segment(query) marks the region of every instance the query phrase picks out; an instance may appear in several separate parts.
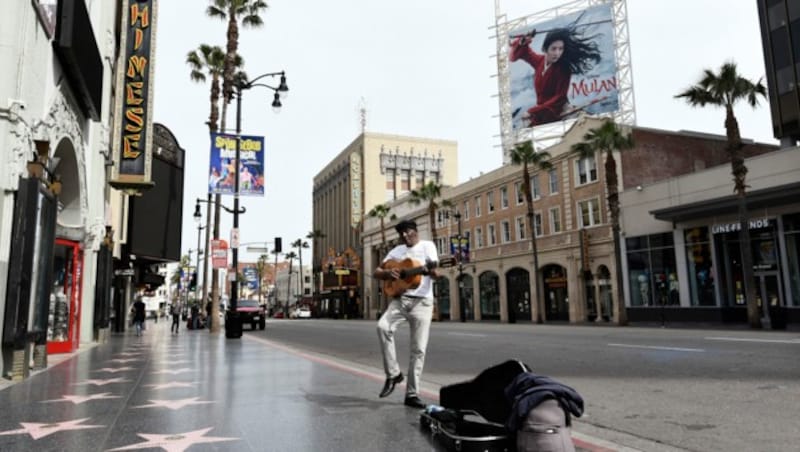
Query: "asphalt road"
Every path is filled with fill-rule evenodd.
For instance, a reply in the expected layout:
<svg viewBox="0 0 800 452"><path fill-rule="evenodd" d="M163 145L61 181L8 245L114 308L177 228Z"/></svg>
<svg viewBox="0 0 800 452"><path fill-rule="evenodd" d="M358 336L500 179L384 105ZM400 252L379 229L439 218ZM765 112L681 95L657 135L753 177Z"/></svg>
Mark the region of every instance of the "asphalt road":
<svg viewBox="0 0 800 452"><path fill-rule="evenodd" d="M640 438L691 451L800 451L800 332L788 332L706 329L510 324L440 322L432 325L423 381L438 386L470 379L487 367L512 358L525 362L538 374L547 375L575 388L586 400L586 413L579 421L599 428L608 436ZM265 331L245 332L297 348L324 354L383 372L374 321L312 319L308 320L270 320ZM398 329L397 341L401 367L408 354L408 327Z"/></svg>

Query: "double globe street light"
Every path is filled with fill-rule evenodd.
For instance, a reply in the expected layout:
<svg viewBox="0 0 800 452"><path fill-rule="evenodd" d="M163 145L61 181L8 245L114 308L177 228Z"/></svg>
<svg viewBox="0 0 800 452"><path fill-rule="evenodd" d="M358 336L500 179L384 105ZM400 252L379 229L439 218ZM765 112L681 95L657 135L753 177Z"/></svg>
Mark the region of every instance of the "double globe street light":
<svg viewBox="0 0 800 452"><path fill-rule="evenodd" d="M236 141L234 168L236 169L234 177L234 192L233 225L232 237L238 237L239 219L239 200L241 137L241 108L243 91L256 87L264 87L274 91L272 106L274 112L279 112L282 106L281 98L286 98L289 90L286 80L285 71L277 72L262 74L249 81L238 80L235 84L233 93L236 98L236 129L235 133ZM226 338L240 338L242 334L242 323L237 311L239 294L238 265L238 240L232 240L231 246L232 252L232 267L234 276L231 281L231 292L230 301L225 316ZM261 79L280 76L280 84L276 87L262 83L258 83Z"/></svg>

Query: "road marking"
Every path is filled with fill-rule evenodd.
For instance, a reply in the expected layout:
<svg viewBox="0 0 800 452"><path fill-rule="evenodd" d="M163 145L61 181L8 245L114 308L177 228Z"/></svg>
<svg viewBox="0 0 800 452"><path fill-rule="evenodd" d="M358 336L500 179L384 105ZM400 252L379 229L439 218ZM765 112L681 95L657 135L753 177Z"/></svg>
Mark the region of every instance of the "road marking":
<svg viewBox="0 0 800 452"><path fill-rule="evenodd" d="M637 348L649 349L671 351L675 351L692 352L701 353L706 351L704 349L684 348L675 347L653 346L626 344L609 343L608 346L616 347Z"/></svg>
<svg viewBox="0 0 800 452"><path fill-rule="evenodd" d="M703 339L710 340L725 341L748 342L773 343L796 344L800 344L800 339L788 339L784 340L778 339L761 339L747 338L725 337L707 337Z"/></svg>
<svg viewBox="0 0 800 452"><path fill-rule="evenodd" d="M449 335L458 336L476 337L483 338L488 336L484 334L468 333L448 332L447 334Z"/></svg>

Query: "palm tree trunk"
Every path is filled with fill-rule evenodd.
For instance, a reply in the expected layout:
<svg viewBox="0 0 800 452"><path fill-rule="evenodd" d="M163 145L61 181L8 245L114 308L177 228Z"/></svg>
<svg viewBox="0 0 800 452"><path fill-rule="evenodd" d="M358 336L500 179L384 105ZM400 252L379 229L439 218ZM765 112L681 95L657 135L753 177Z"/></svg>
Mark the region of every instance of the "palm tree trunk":
<svg viewBox="0 0 800 452"><path fill-rule="evenodd" d="M728 140L728 150L731 156L732 174L734 178L735 190L737 197L737 210L740 227L739 232L739 238L742 260L742 272L745 300L747 308L748 321L752 329L759 329L763 327L756 296L752 251L749 228L749 217L746 198L746 180L747 168L745 164L738 123L733 113L732 105L727 105L726 110L725 128ZM769 310L766 302L762 302L765 323L769 324Z"/></svg>
<svg viewBox="0 0 800 452"><path fill-rule="evenodd" d="M220 297L219 276L219 269L212 269L212 289L211 324L210 333L218 333L220 329L219 314L219 301ZM221 194L214 194L214 217L213 236L214 240L219 240L221 205ZM227 109L227 103L223 98L222 108L222 112L220 120L220 132L225 133Z"/></svg>
<svg viewBox="0 0 800 452"><path fill-rule="evenodd" d="M619 214L620 210L619 206L618 179L616 169L616 162L613 156L613 150L606 150L605 169L606 184L608 192L608 201L612 231L614 249L615 281L616 316L617 324L621 326L627 325L627 313L624 299L622 266L620 229ZM597 305L597 312L598 318L601 314L599 297L596 301Z"/></svg>
<svg viewBox="0 0 800 452"><path fill-rule="evenodd" d="M532 201L528 208L528 213L529 231L531 239L533 258L533 273L535 292L535 301L537 313L536 318L536 323L540 324L544 323L546 319L544 314L545 308L543 301L542 291L539 274L539 268L537 242L535 232L534 223L534 213L532 203Z"/></svg>

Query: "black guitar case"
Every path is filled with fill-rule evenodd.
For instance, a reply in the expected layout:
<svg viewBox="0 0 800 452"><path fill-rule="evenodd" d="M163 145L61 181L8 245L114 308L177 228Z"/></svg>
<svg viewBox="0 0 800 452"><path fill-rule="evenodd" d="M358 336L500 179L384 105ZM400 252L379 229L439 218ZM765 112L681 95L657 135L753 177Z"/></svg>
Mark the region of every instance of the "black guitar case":
<svg viewBox="0 0 800 452"><path fill-rule="evenodd" d="M432 435L434 443L442 450L468 452L472 451L491 452L509 452L516 451L516 436L505 428L504 424L510 415L511 407L504 394L504 390L519 373L531 371L528 366L517 360L511 360L486 369L473 379L469 381L441 387L439 401L444 410L436 411L425 410L420 415L420 426Z"/></svg>

